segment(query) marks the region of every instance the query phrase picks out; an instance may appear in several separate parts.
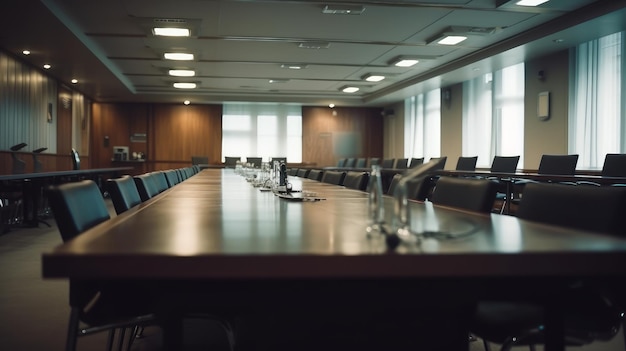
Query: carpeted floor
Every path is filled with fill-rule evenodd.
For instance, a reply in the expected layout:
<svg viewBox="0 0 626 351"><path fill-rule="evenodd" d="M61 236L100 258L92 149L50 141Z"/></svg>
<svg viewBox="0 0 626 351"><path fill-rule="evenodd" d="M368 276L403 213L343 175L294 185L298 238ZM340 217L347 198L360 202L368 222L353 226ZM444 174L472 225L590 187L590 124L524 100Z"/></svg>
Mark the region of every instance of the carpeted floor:
<svg viewBox="0 0 626 351"><path fill-rule="evenodd" d="M61 244L61 240L52 219L50 219L51 228L41 224L38 228L14 229L0 235L0 350L22 351L41 350L64 350L69 310L68 303L68 282L63 280L44 280L41 276L41 253ZM224 335L216 324L204 320L188 320L185 325L185 350L208 350L219 351L226 350ZM132 350L161 350L161 337L159 327L146 328L143 338L135 341ZM624 338L621 332L609 343L598 343L582 348L576 348L571 350L590 351L624 351ZM106 333L79 338L78 351L105 350ZM470 351L484 350L481 341L470 343ZM514 350L527 350L527 348L517 348ZM497 345L493 345L492 349L497 350Z"/></svg>

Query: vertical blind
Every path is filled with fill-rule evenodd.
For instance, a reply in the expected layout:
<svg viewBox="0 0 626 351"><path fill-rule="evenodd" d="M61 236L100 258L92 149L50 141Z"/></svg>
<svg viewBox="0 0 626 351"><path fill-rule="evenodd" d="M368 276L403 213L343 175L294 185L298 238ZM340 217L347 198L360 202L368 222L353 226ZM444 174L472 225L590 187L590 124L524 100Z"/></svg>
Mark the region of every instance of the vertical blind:
<svg viewBox="0 0 626 351"><path fill-rule="evenodd" d="M245 161L245 157L261 157L266 162L275 157L286 157L288 162L298 163L302 161L302 114L301 105L239 103L224 103L222 121L222 161L227 157L242 157Z"/></svg>
<svg viewBox="0 0 626 351"><path fill-rule="evenodd" d="M440 157L441 133L441 89L436 89L426 93L411 97L405 100L404 157L409 159L414 158L424 157L426 162L430 157Z"/></svg>
<svg viewBox="0 0 626 351"><path fill-rule="evenodd" d="M23 142L29 145L21 151L30 151L43 147L48 147L47 153L56 153L57 137L56 119L57 89L56 82L37 71L0 52L0 149L7 150L12 146Z"/></svg>
<svg viewBox="0 0 626 351"><path fill-rule="evenodd" d="M581 44L570 52L571 63L570 70L569 114L568 145L569 152L579 154L579 166L583 168L602 168L606 153L626 153L626 117L625 96L626 92L624 74L626 64L624 58L625 49L623 44L624 32L620 32Z"/></svg>
<svg viewBox="0 0 626 351"><path fill-rule="evenodd" d="M463 98L462 149L463 156L478 156L477 167L490 167L492 160L494 156L520 156L520 163L523 164L524 135L524 64L520 63L492 73L488 73L463 83Z"/></svg>

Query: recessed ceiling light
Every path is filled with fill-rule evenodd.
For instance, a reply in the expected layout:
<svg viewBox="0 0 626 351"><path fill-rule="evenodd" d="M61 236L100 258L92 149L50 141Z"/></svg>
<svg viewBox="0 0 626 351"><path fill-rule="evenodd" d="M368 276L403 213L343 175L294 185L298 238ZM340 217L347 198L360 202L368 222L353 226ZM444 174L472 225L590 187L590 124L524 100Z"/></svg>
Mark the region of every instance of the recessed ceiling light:
<svg viewBox="0 0 626 351"><path fill-rule="evenodd" d="M549 1L550 0L521 0L516 3L516 4L520 6L537 6Z"/></svg>
<svg viewBox="0 0 626 351"><path fill-rule="evenodd" d="M304 64L281 64L281 68L288 69L297 70L304 69L308 67L308 65Z"/></svg>
<svg viewBox="0 0 626 351"><path fill-rule="evenodd" d="M358 15L362 14L365 9L362 5L327 5L322 9L322 13L327 14L333 14L354 15Z"/></svg>
<svg viewBox="0 0 626 351"><path fill-rule="evenodd" d="M21 52L25 55L30 55L31 52L28 50L24 50Z"/></svg>
<svg viewBox="0 0 626 351"><path fill-rule="evenodd" d="M345 92L346 93L354 93L360 90L359 89L358 87L351 86L347 86L342 88L341 87L341 91Z"/></svg>
<svg viewBox="0 0 626 351"><path fill-rule="evenodd" d="M78 80L76 79L72 79L71 82L73 84L77 84L78 82Z"/></svg>
<svg viewBox="0 0 626 351"><path fill-rule="evenodd" d="M285 83L289 81L289 79L271 79L270 78L269 83Z"/></svg>
<svg viewBox="0 0 626 351"><path fill-rule="evenodd" d="M50 69L51 67L51 65L49 64L44 64L43 67L45 69Z"/></svg>
<svg viewBox="0 0 626 351"><path fill-rule="evenodd" d="M189 37L190 35L190 30L186 28L164 27L154 27L153 30L153 34L159 36L181 37Z"/></svg>
<svg viewBox="0 0 626 351"><path fill-rule="evenodd" d="M391 62L391 66L392 65L399 67L410 67L418 63L419 61L418 59L412 58L408 58L400 57Z"/></svg>
<svg viewBox="0 0 626 351"><path fill-rule="evenodd" d="M364 76L363 79L370 82L379 82L385 79L385 76L380 74L368 74Z"/></svg>
<svg viewBox="0 0 626 351"><path fill-rule="evenodd" d="M185 104L183 105L189 105L190 103L190 101L189 100L185 100L183 103Z"/></svg>
<svg viewBox="0 0 626 351"><path fill-rule="evenodd" d="M329 48L330 44L329 42L302 42L297 45L301 48L312 49L325 49Z"/></svg>
<svg viewBox="0 0 626 351"><path fill-rule="evenodd" d="M330 107L328 108L332 108L331 109L335 107L335 104L332 103L328 105Z"/></svg>
<svg viewBox="0 0 626 351"><path fill-rule="evenodd" d="M164 58L168 60L176 60L187 61L194 60L194 54L189 53L173 52L166 52L168 53L164 53Z"/></svg>
<svg viewBox="0 0 626 351"><path fill-rule="evenodd" d="M182 69L170 69L168 73L172 76L183 77L191 77L195 76L195 72L194 70Z"/></svg>
<svg viewBox="0 0 626 351"><path fill-rule="evenodd" d="M435 42L439 43L437 44L446 45L456 45L466 40L468 36L456 35L447 35Z"/></svg>
<svg viewBox="0 0 626 351"><path fill-rule="evenodd" d="M186 82L177 82L173 84L174 89L175 88L182 89L194 89L198 86L197 85L196 83Z"/></svg>

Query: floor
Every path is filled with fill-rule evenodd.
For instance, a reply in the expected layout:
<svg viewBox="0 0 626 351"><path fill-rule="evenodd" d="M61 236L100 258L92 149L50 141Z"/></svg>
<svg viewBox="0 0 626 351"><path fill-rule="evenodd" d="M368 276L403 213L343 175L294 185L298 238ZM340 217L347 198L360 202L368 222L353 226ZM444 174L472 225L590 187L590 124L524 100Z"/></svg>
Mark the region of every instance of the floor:
<svg viewBox="0 0 626 351"><path fill-rule="evenodd" d="M69 312L68 303L68 283L63 280L44 280L41 276L41 253L51 249L62 242L53 221L50 219L51 228L42 223L38 228L28 228L12 229L6 233L0 235L0 327L0 350L63 350ZM205 320L188 320L186 324L186 331L185 350L212 350L219 351L226 350L224 335L217 325ZM144 337L135 341L131 350L160 350L161 338L159 327L148 327L144 333ZM571 349L583 351L625 351L623 335L621 331L614 339L606 343L597 343L581 348ZM78 351L105 350L106 332L78 339ZM484 351L481 341L470 342L470 351ZM498 350L497 345L493 345L492 350ZM527 350L527 348L516 348L513 350Z"/></svg>

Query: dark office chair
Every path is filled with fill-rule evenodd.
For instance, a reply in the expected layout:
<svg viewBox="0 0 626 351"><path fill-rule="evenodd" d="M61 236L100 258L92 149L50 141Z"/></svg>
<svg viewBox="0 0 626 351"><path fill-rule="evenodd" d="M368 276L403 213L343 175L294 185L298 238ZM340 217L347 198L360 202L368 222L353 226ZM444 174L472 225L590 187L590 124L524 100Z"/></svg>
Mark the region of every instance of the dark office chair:
<svg viewBox="0 0 626 351"><path fill-rule="evenodd" d="M45 147L44 147L33 150L32 157L33 155L33 169L35 173L41 172L43 169L43 165L41 161L39 160L38 156L39 154L48 149Z"/></svg>
<svg viewBox="0 0 626 351"><path fill-rule="evenodd" d="M369 180L369 173L365 172L352 171L348 171L345 176L343 182L343 186L353 189L358 190L365 191Z"/></svg>
<svg viewBox="0 0 626 351"><path fill-rule="evenodd" d="M356 158L347 158L345 163L344 166L346 168L354 168L356 165Z"/></svg>
<svg viewBox="0 0 626 351"><path fill-rule="evenodd" d="M303 178L307 178L309 174L310 170L311 169L304 169L300 168L302 169L298 169L297 174L297 176Z"/></svg>
<svg viewBox="0 0 626 351"><path fill-rule="evenodd" d="M340 167L344 167L347 160L347 158L342 158L340 159L339 159L337 163L337 167L342 168Z"/></svg>
<svg viewBox="0 0 626 351"><path fill-rule="evenodd" d="M21 159L17 156L17 152L27 146L27 144L25 143L21 143L10 147L12 160L13 164L12 169L12 173L15 174L21 174L25 173L26 163Z"/></svg>
<svg viewBox="0 0 626 351"><path fill-rule="evenodd" d="M440 177L437 181L430 200L433 204L457 208L475 212L490 213L493 207L497 191L497 183L490 180L484 179L449 177Z"/></svg>
<svg viewBox="0 0 626 351"><path fill-rule="evenodd" d="M209 162L208 157L206 156L193 156L192 155L191 160L192 165L199 165L208 164Z"/></svg>
<svg viewBox="0 0 626 351"><path fill-rule="evenodd" d="M224 164L226 168L235 168L237 161L241 161L241 157L225 157L225 162Z"/></svg>
<svg viewBox="0 0 626 351"><path fill-rule="evenodd" d="M424 159L423 157L421 158L411 158L410 162L409 167L412 168L416 167L424 163Z"/></svg>
<svg viewBox="0 0 626 351"><path fill-rule="evenodd" d="M163 171L154 171L149 174L153 181L156 186L157 191L160 193L170 188L167 181L166 176Z"/></svg>
<svg viewBox="0 0 626 351"><path fill-rule="evenodd" d="M73 170L79 170L80 168L80 158L78 152L73 148L72 148L70 153L73 167Z"/></svg>
<svg viewBox="0 0 626 351"><path fill-rule="evenodd" d="M406 158L402 158L400 159L396 159L395 163L394 168L399 169L407 169L408 167L408 159Z"/></svg>
<svg viewBox="0 0 626 351"><path fill-rule="evenodd" d="M538 174L563 175L571 175L575 174L576 165L578 160L578 154L573 154L571 155L542 155L538 170Z"/></svg>
<svg viewBox="0 0 626 351"><path fill-rule="evenodd" d="M369 158L369 165L367 166L371 167L372 165L376 165L380 164L380 158Z"/></svg>
<svg viewBox="0 0 626 351"><path fill-rule="evenodd" d="M626 154L606 154L601 174L602 177L626 177ZM595 182L589 181L578 181L577 184L582 185L590 185L601 186L601 184ZM626 184L614 184L617 186L625 186Z"/></svg>
<svg viewBox="0 0 626 351"><path fill-rule="evenodd" d="M178 174L176 171L176 170L171 169L171 170L164 171L168 185L170 188L178 184L180 181Z"/></svg>
<svg viewBox="0 0 626 351"><path fill-rule="evenodd" d="M141 203L142 201L134 181L132 177L127 175L120 178L112 179L108 179L106 182L106 188L110 196L116 212L118 215Z"/></svg>
<svg viewBox="0 0 626 351"><path fill-rule="evenodd" d="M549 183L527 183L516 215L521 219L589 231L623 236L626 225L626 187L586 187ZM593 286L587 285L583 282L574 288L566 289L560 296L563 302L565 344L579 346L598 340L609 340L616 334L622 322L619 309L606 291ZM540 344L544 343L543 318L543 308L537 304L527 303L486 301L479 304L471 332L487 341L502 344L502 350L509 350L512 346Z"/></svg>
<svg viewBox="0 0 626 351"><path fill-rule="evenodd" d="M247 157L246 159L246 163L250 163L254 165L255 168L261 168L262 161L262 157Z"/></svg>
<svg viewBox="0 0 626 351"><path fill-rule="evenodd" d="M358 158L356 162L355 168L366 168L367 166L367 159L365 158Z"/></svg>
<svg viewBox="0 0 626 351"><path fill-rule="evenodd" d="M287 171L288 175L293 176L297 176L297 174L299 170L298 168L289 168Z"/></svg>
<svg viewBox="0 0 626 351"><path fill-rule="evenodd" d="M325 183L337 185L343 185L344 180L346 176L346 172L340 171L325 171L322 177L322 182Z"/></svg>
<svg viewBox="0 0 626 351"><path fill-rule="evenodd" d="M455 169L459 171L475 171L478 156L473 156L475 157L459 157Z"/></svg>
<svg viewBox="0 0 626 351"><path fill-rule="evenodd" d="M66 350L75 350L78 337L109 330L109 336L106 349L111 350L117 328L130 328L154 321L155 316L149 312L148 298L142 294L138 297L131 291L110 286L103 282L71 280L70 285L70 304L71 308L66 345ZM47 188L47 195L63 241L67 242L89 229L110 219L108 210L98 186L90 179L78 182L68 183ZM120 350L124 341L124 335L122 330L118 340ZM130 344L135 335L131 334Z"/></svg>
<svg viewBox="0 0 626 351"><path fill-rule="evenodd" d="M520 156L494 156L490 170L491 172L498 173L515 173L519 162ZM507 194L507 188L506 184L502 184L497 178L489 178L498 182L498 193L495 198L503 202L499 211L501 214L503 213L507 203L512 194ZM512 181L512 179L508 179L505 181Z"/></svg>
<svg viewBox="0 0 626 351"><path fill-rule="evenodd" d="M383 159L381 166L381 168L386 169L390 169L394 168L395 160L396 159Z"/></svg>
<svg viewBox="0 0 626 351"><path fill-rule="evenodd" d="M312 169L314 170L310 170L307 177L310 179L318 181L321 181L323 176L325 172L322 170Z"/></svg>
<svg viewBox="0 0 626 351"><path fill-rule="evenodd" d="M154 178L150 174L146 173L141 175L135 176L133 178L141 199L143 203L144 202L155 196L159 194L159 190L156 184Z"/></svg>

